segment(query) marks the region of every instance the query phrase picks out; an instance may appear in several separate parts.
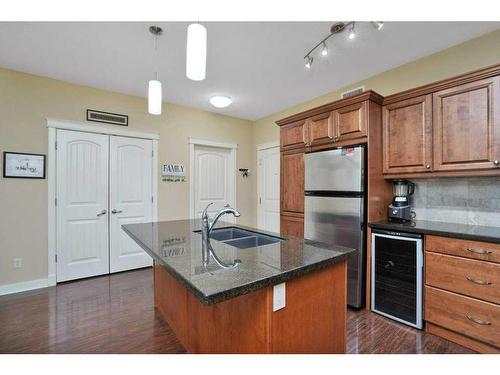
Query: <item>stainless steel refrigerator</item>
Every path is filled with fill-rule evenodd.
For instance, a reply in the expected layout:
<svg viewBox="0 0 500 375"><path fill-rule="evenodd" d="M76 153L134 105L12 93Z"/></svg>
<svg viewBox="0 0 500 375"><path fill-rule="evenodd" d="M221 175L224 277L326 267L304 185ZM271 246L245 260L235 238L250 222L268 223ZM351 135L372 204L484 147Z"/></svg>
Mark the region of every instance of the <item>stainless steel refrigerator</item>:
<svg viewBox="0 0 500 375"><path fill-rule="evenodd" d="M365 212L365 149L363 145L358 147L342 148L305 154L305 238L331 244L339 245L356 249L356 253L348 261L348 305L357 308L364 307L366 242L365 235L366 231Z"/></svg>

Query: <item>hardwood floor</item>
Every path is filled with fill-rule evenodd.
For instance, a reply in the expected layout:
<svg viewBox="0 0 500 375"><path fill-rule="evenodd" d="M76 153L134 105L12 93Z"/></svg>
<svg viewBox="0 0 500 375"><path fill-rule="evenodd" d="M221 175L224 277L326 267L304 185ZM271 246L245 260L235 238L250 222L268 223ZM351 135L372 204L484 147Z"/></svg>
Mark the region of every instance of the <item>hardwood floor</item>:
<svg viewBox="0 0 500 375"><path fill-rule="evenodd" d="M0 297L0 353L185 353L184 349L168 326L154 309L153 302L152 269L144 269L61 284L56 287L47 288ZM348 353L473 353L470 350L430 334L397 323L365 310L359 311L348 310Z"/></svg>

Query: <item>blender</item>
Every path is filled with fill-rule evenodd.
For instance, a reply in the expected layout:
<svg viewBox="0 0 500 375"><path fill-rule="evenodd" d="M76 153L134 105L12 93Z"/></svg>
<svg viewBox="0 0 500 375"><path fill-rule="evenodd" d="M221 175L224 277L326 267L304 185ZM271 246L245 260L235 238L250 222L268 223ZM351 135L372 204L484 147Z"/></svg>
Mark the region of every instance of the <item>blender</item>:
<svg viewBox="0 0 500 375"><path fill-rule="evenodd" d="M415 190L415 185L413 182L406 180L398 179L393 181L393 198L392 202L388 207L388 220L391 221L405 222L410 221L413 217L412 211L410 206L409 197L414 194Z"/></svg>

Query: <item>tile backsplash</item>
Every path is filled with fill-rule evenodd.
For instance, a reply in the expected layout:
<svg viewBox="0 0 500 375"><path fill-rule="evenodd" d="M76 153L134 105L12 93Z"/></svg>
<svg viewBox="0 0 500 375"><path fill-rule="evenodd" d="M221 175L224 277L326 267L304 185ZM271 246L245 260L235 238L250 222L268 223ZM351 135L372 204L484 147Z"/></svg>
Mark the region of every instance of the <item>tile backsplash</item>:
<svg viewBox="0 0 500 375"><path fill-rule="evenodd" d="M416 220L440 221L467 224L490 226L500 227L500 177L464 177L458 178L418 179L412 180L416 185L416 189L411 201L412 207L416 214Z"/></svg>

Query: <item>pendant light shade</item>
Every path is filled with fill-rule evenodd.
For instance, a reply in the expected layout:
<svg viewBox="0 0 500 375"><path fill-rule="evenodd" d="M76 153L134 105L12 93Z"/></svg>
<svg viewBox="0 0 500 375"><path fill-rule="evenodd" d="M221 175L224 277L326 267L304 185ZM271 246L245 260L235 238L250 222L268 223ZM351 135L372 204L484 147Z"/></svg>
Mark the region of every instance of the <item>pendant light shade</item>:
<svg viewBox="0 0 500 375"><path fill-rule="evenodd" d="M150 80L148 90L148 113L155 115L160 115L162 110L162 85L160 81L156 80Z"/></svg>
<svg viewBox="0 0 500 375"><path fill-rule="evenodd" d="M186 75L188 79L197 81L204 80L206 75L206 64L207 42L207 32L204 26L200 24L192 24L188 26L187 37Z"/></svg>

